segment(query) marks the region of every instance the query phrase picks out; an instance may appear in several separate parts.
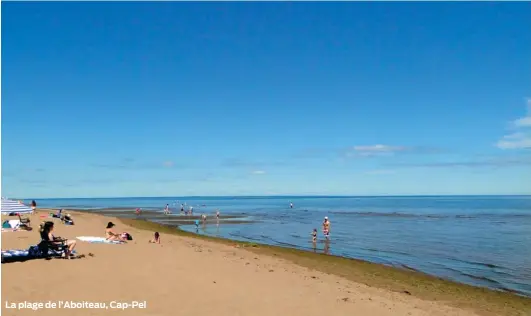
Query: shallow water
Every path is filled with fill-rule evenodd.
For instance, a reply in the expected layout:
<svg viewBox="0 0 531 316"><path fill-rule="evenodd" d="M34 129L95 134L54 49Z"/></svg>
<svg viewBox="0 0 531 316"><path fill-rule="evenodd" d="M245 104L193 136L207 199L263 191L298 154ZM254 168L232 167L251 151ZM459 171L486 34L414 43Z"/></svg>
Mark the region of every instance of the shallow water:
<svg viewBox="0 0 531 316"><path fill-rule="evenodd" d="M320 225L324 216L329 216L332 225L330 243L318 242L316 251L408 268L466 283L515 292L531 296L531 196L502 197L494 196L443 197L287 197L155 198L85 199L53 199L37 201L40 207L87 208L128 207L162 211L167 202L177 214L181 203L194 206L194 213L214 213L217 207L224 214L242 214L258 222L247 224L222 224L216 226L215 221L199 229L198 233L303 249L313 249L310 233L316 227L322 240ZM185 230L196 231L194 226L182 226ZM294 209L288 208L291 200L294 204Z"/></svg>

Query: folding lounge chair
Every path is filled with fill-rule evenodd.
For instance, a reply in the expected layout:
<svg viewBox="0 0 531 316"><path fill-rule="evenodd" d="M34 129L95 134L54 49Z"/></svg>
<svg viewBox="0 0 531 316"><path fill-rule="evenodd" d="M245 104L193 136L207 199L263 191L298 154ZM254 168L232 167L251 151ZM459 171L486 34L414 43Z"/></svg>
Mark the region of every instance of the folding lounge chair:
<svg viewBox="0 0 531 316"><path fill-rule="evenodd" d="M26 217L21 217L21 216L19 213L18 216L20 223L20 229L31 230L32 230L31 226L30 222L31 223L30 219Z"/></svg>

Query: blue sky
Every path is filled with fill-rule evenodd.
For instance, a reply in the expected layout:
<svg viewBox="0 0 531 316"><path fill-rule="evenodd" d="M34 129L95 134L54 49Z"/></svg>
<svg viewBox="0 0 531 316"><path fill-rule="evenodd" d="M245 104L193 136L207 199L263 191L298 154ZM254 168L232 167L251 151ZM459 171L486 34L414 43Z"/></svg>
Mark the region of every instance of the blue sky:
<svg viewBox="0 0 531 316"><path fill-rule="evenodd" d="M190 3L41 3L3 2L2 7L2 195L21 197L68 197L309 194L531 194L531 105L527 100L531 95L531 3L518 3Z"/></svg>

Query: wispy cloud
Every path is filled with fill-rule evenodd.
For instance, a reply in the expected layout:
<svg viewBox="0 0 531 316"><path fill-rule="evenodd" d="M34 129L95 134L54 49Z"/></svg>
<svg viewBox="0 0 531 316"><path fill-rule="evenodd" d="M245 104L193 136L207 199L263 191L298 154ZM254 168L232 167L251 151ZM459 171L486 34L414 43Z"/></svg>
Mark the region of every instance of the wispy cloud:
<svg viewBox="0 0 531 316"><path fill-rule="evenodd" d="M229 158L221 161L220 166L227 168L260 168L266 166L270 167L273 166L286 166L288 163L285 161L257 161L245 160L237 158Z"/></svg>
<svg viewBox="0 0 531 316"><path fill-rule="evenodd" d="M496 147L506 150L517 149L527 149L531 148L531 99L528 99L527 102L528 110L526 116L517 119L511 122L510 127L511 133L504 136L496 143Z"/></svg>
<svg viewBox="0 0 531 316"><path fill-rule="evenodd" d="M178 165L173 161L168 160L168 161L149 163L139 162L132 158L125 158L120 161L115 163L99 163L91 164L92 167L99 168L120 170L127 169L125 170L144 169L156 169L169 168L173 168Z"/></svg>
<svg viewBox="0 0 531 316"><path fill-rule="evenodd" d="M163 164L164 167L170 168L174 167L175 163L172 161L165 161Z"/></svg>
<svg viewBox="0 0 531 316"><path fill-rule="evenodd" d="M396 153L407 151L409 147L401 146L396 146L377 144L375 145L368 145L354 146L349 149L346 156L382 156L393 155Z"/></svg>
<svg viewBox="0 0 531 316"><path fill-rule="evenodd" d="M345 157L369 157L392 156L397 154L408 153L434 153L442 151L436 148L424 146L405 146L389 145L378 144L374 145L363 145L353 146L345 150Z"/></svg>
<svg viewBox="0 0 531 316"><path fill-rule="evenodd" d="M266 171L262 170L257 170L250 172L255 175L262 175L266 174Z"/></svg>
<svg viewBox="0 0 531 316"><path fill-rule="evenodd" d="M413 163L404 163L386 164L387 166L391 166L397 168L401 167L404 168L485 168L489 167L494 168L515 167L520 166L527 166L531 165L531 155L521 155L523 156L509 157L492 157L483 159L473 160L448 161L444 162Z"/></svg>

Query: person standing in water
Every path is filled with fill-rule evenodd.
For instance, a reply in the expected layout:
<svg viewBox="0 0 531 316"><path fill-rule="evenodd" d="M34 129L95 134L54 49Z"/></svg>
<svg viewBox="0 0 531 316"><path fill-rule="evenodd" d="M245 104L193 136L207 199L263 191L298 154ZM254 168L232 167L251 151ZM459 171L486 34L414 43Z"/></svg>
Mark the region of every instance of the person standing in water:
<svg viewBox="0 0 531 316"><path fill-rule="evenodd" d="M290 203L290 207L292 210L293 206L293 203L291 201Z"/></svg>
<svg viewBox="0 0 531 316"><path fill-rule="evenodd" d="M181 205L180 212L183 213L185 213L184 209L184 205L182 203Z"/></svg>
<svg viewBox="0 0 531 316"><path fill-rule="evenodd" d="M164 214L168 215L170 213L169 208L169 204L166 204L164 211Z"/></svg>
<svg viewBox="0 0 531 316"><path fill-rule="evenodd" d="M317 250L317 228L314 228L314 229L311 235L312 235L312 244L313 248L312 246L314 252L318 251Z"/></svg>
<svg viewBox="0 0 531 316"><path fill-rule="evenodd" d="M331 227L330 222L327 216L325 216L324 219L322 226L323 232L324 235L326 240L329 240L330 230Z"/></svg>

